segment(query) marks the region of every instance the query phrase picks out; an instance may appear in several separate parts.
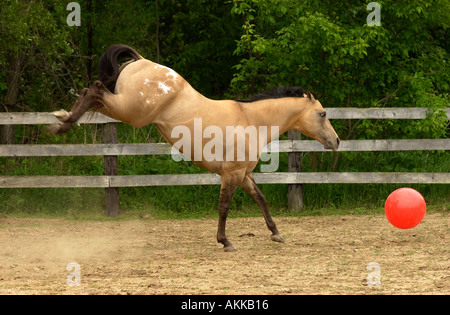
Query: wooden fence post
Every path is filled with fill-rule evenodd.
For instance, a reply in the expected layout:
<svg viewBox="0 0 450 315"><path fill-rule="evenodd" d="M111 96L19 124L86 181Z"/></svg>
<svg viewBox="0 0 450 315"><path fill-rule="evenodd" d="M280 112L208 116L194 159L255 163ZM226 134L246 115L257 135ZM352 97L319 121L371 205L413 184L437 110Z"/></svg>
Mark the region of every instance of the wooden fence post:
<svg viewBox="0 0 450 315"><path fill-rule="evenodd" d="M119 197L119 188L105 188L105 204L106 216L114 217L118 215L120 210ZM103 142L106 144L118 144L117 135L117 128L116 123L106 123L103 128ZM115 154L110 156L104 156L105 176L113 176L118 175L118 170L117 157Z"/></svg>
<svg viewBox="0 0 450 315"><path fill-rule="evenodd" d="M294 212L300 212L303 208L303 201L302 184L288 184L288 210ZM302 172L302 152L292 152L288 154L288 172ZM298 131L292 130L288 132L288 140L301 140L301 133Z"/></svg>

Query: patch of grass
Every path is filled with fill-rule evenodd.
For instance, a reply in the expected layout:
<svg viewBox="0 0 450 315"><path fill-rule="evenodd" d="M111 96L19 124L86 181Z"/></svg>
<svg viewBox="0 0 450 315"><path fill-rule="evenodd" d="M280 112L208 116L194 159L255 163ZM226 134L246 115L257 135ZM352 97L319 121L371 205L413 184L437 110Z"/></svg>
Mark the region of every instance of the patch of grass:
<svg viewBox="0 0 450 315"><path fill-rule="evenodd" d="M0 216L7 217L63 218L74 220L129 220L138 219L149 220L172 219L218 219L218 202L219 186L196 186L197 191L192 191L193 187L187 187L189 192L179 193L180 187L152 187L126 188L120 189L121 213L117 218L106 217L104 206L104 190L91 188L75 189L22 189L0 190ZM366 204L354 206L347 204L345 206L327 205L320 207L305 205L303 212L295 213L289 211L278 203L276 196L274 202L268 198L270 212L273 217L284 216L300 217L307 216L362 215L384 214L383 202L376 206ZM228 218L257 217L261 216L261 211L249 196L240 191L233 199ZM427 213L438 213L450 214L450 200L434 203L427 203Z"/></svg>

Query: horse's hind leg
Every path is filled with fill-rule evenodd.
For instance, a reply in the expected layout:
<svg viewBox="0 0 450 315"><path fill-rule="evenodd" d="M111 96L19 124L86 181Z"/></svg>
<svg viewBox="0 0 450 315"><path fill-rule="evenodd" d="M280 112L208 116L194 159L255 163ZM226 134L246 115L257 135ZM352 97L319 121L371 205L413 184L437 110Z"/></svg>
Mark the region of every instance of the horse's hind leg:
<svg viewBox="0 0 450 315"><path fill-rule="evenodd" d="M55 124L47 126L46 129L49 132L53 134L61 134L67 132L72 126L74 122L72 115L74 111L79 110L80 104L82 104L85 96L89 89L85 88L81 91L71 110L72 111L68 112L62 109L51 113L60 121L64 124Z"/></svg>
<svg viewBox="0 0 450 315"><path fill-rule="evenodd" d="M285 243L279 232L277 228L275 223L269 213L266 200L264 196L257 186L251 174L247 174L241 184L241 186L252 198L260 208L263 214L266 224L268 228L272 233L271 240L278 242Z"/></svg>
<svg viewBox="0 0 450 315"><path fill-rule="evenodd" d="M85 112L94 107L94 109L103 107L104 105L103 95L106 93L110 93L105 86L101 81L97 81L88 89L83 89L70 112L63 110L57 111L53 113L57 119L64 123L63 124L53 125L47 127L48 131L54 134L59 134L67 132L71 128L73 124L77 122Z"/></svg>

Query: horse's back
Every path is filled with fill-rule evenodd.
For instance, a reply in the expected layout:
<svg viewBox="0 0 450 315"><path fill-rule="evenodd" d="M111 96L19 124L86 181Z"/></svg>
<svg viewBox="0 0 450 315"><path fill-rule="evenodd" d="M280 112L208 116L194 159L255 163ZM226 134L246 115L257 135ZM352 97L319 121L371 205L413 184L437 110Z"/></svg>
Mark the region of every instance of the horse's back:
<svg viewBox="0 0 450 315"><path fill-rule="evenodd" d="M143 87L152 88L156 94L169 94L169 92L176 92L177 87L179 82L184 79L173 70L167 67L158 64L146 59L141 59L131 63L124 68L120 74L117 81L115 93L118 94L123 93L130 89L130 87Z"/></svg>

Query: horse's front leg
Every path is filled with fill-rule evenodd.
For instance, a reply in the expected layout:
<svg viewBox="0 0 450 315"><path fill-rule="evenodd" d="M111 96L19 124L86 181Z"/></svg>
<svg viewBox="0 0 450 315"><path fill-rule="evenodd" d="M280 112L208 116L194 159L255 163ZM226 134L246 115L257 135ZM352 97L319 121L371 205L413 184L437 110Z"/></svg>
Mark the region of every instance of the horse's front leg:
<svg viewBox="0 0 450 315"><path fill-rule="evenodd" d="M224 244L224 252L231 252L236 250L231 242L227 239L225 231L226 227L226 221L232 197L237 187L240 183L242 181L243 175L237 175L233 176L222 174L222 182L219 200L219 218L217 236L217 242Z"/></svg>
<svg viewBox="0 0 450 315"><path fill-rule="evenodd" d="M257 186L251 174L246 176L241 184L241 186L260 208L268 228L272 233L271 240L277 242L284 243L284 240L281 236L277 228L275 223L269 213L269 212L266 200L264 196Z"/></svg>

